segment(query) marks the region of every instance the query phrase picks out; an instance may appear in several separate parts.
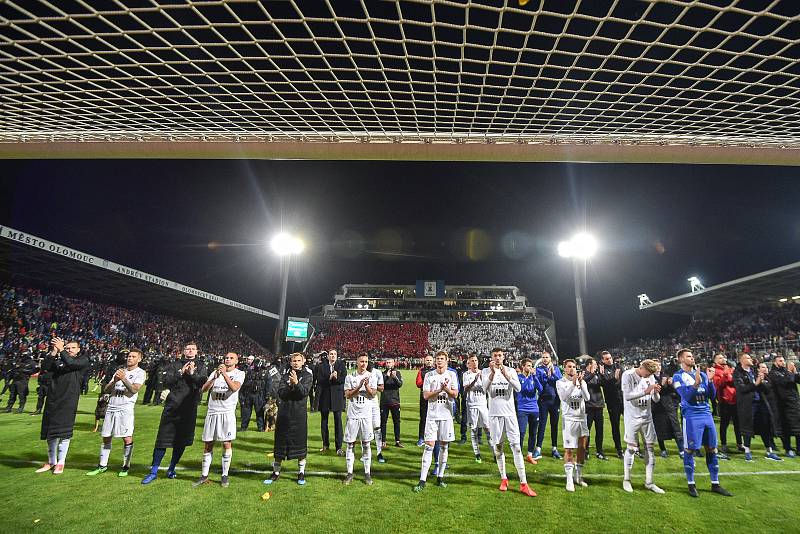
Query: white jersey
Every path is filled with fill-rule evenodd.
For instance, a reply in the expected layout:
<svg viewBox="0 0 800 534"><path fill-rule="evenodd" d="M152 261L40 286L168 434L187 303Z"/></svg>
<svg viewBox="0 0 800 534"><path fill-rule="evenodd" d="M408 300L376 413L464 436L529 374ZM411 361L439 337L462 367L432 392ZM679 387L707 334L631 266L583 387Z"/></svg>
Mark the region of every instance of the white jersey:
<svg viewBox="0 0 800 534"><path fill-rule="evenodd" d="M214 414L235 412L238 401L238 396L239 390L234 391L230 389L223 375L217 376L212 385L208 405L208 410L207 414ZM245 379L246 373L240 369L235 369L227 373L232 382L238 382L241 386ZM217 372L215 370L212 374Z"/></svg>
<svg viewBox="0 0 800 534"><path fill-rule="evenodd" d="M514 392L518 392L522 389L518 376L515 370L506 366L504 368L509 378L507 380L499 370L495 371L492 381L490 383L491 368L482 369L482 384L484 390L489 397L489 417L512 417L516 418L516 410L514 400Z"/></svg>
<svg viewBox="0 0 800 534"><path fill-rule="evenodd" d="M442 391L436 396L428 399L427 421L452 420L453 415L452 408L452 400L446 392ZM427 392L438 391L446 380L448 389L458 389L458 381L456 373L448 369L441 374L436 370L428 372L425 376L423 386L423 392Z"/></svg>
<svg viewBox="0 0 800 534"><path fill-rule="evenodd" d="M138 398L138 392L132 393L129 391L121 380L117 380L114 386L114 390L110 397L107 412L115 412L119 411L132 410ZM146 372L141 368L138 367L133 370L125 370L125 376L129 383L133 384L143 384L146 380Z"/></svg>
<svg viewBox="0 0 800 534"><path fill-rule="evenodd" d="M645 390L656 383L653 375L646 378L640 376L635 369L631 369L624 372L621 378L621 382L624 404L624 415L626 419L635 419L652 420L651 403L660 401L660 395L654 391L649 394L645 394Z"/></svg>
<svg viewBox="0 0 800 534"><path fill-rule="evenodd" d="M375 386L376 390L378 386L383 386L384 382L383 373L376 368L372 368L374 369L371 371L373 379L375 380ZM379 395L377 391L375 395L371 400L376 407L379 407Z"/></svg>
<svg viewBox="0 0 800 534"><path fill-rule="evenodd" d="M590 397L587 385L585 381L581 381L580 387L576 387L571 380L565 376L556 382L556 387L561 403L561 409L563 421L586 422L586 416L585 403Z"/></svg>
<svg viewBox="0 0 800 534"><path fill-rule="evenodd" d="M357 394L350 398L347 407L347 418L350 419L372 418L372 399L367 395L366 387L361 386ZM369 378L368 384L371 389L375 389L377 385L375 379L375 375L367 371L362 374L357 374L357 371L347 375L345 379L344 386L345 391L356 389L365 378Z"/></svg>
<svg viewBox="0 0 800 534"><path fill-rule="evenodd" d="M467 408L487 408L487 401L485 392L483 388L482 378L480 369L474 373L468 370L462 374L463 386L465 388L474 382L474 384L466 394L466 402Z"/></svg>

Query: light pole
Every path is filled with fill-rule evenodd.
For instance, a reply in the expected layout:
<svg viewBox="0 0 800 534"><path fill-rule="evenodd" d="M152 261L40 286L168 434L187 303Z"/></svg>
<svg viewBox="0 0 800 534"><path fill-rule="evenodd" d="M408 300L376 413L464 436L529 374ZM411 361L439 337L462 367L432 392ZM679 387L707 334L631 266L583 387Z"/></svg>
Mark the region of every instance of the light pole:
<svg viewBox="0 0 800 534"><path fill-rule="evenodd" d="M573 270L575 287L579 348L581 354L587 354L587 346L586 331L582 301L582 285L581 272L585 270L587 261L597 251L597 242L591 235L584 233L579 233L569 241L560 242L558 246L558 254L563 257L572 258L573 262Z"/></svg>
<svg viewBox="0 0 800 534"><path fill-rule="evenodd" d="M305 246L302 240L287 233L280 233L273 238L270 244L272 249L280 258L281 280L281 293L279 309L279 317L274 336L274 354L279 354L282 346L284 329L286 318L286 305L288 286L288 281L291 256L299 254L304 250Z"/></svg>

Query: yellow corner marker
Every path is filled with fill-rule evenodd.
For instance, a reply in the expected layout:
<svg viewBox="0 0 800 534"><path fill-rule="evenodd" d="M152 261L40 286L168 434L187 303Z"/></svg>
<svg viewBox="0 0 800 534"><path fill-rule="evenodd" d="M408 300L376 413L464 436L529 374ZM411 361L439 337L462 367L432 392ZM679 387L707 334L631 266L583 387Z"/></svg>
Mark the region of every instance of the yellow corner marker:
<svg viewBox="0 0 800 534"><path fill-rule="evenodd" d="M530 0L518 0L519 5L521 6L525 6L529 1Z"/></svg>
<svg viewBox="0 0 800 534"><path fill-rule="evenodd" d="M262 500L265 501L269 500L271 496L271 493L269 492L265 492L261 497Z"/></svg>

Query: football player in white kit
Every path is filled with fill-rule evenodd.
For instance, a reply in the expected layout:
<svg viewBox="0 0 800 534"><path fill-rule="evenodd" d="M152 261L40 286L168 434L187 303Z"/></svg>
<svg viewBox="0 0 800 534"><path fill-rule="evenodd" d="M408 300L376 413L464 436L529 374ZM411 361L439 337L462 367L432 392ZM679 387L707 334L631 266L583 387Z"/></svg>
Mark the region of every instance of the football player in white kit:
<svg viewBox="0 0 800 534"><path fill-rule="evenodd" d="M120 368L114 374L113 378L105 387L103 393L111 394L101 433L103 441L101 447L98 467L85 475L93 476L106 472L109 458L112 448L112 441L114 437L122 438L124 445L122 470L117 475L123 477L128 475L133 448L134 410L139 391L146 379L146 372L138 366L142 358L141 349L133 348L128 351L125 369Z"/></svg>
<svg viewBox="0 0 800 534"><path fill-rule="evenodd" d="M664 490L653 483L653 474L655 461L654 444L657 440L651 408L653 402L659 402L661 387L655 380L653 375L658 372L659 364L655 360L644 359L638 368L627 370L622 374L621 383L624 405L624 436L627 446L624 456L624 470L623 489L630 494L633 490L630 479L635 456L638 451L638 434L643 436L646 449L645 453L646 469L645 487L657 494L665 494Z"/></svg>
<svg viewBox="0 0 800 534"><path fill-rule="evenodd" d="M437 474L437 485L441 487L447 487L444 478L448 455L448 447L455 437L453 419L452 401L458 397L458 379L456 373L448 369L449 354L444 351L438 351L435 357L435 369L425 375L422 390L423 398L428 402L428 408L424 433L424 446L419 483L412 489L416 493L423 491L432 460L435 441L439 442L440 448Z"/></svg>
<svg viewBox="0 0 800 534"><path fill-rule="evenodd" d="M562 423L562 437L565 450L564 459L564 467L566 475L566 491L575 492L575 483L583 487L589 486L583 479L583 463L585 459L589 432L586 416L585 403L590 397L587 385L583 378L583 372L578 372L576 362L571 359L563 360L564 376L556 382L556 388L561 401Z"/></svg>
<svg viewBox="0 0 800 534"><path fill-rule="evenodd" d="M476 463L481 463L482 461L478 439L478 432L482 427L487 436L491 435L488 427L489 421L487 399L483 387L481 372L478 368L478 360L477 355L471 354L467 360L467 370L463 374L464 395L466 396L467 420L471 430L471 441Z"/></svg>
<svg viewBox="0 0 800 534"><path fill-rule="evenodd" d="M371 472L371 442L373 435L372 399L376 396L377 392L376 380L374 374L366 369L369 362L367 353L363 352L358 355L356 372L346 375L344 384L345 398L350 401L347 404L347 421L344 436L346 447L345 453L347 474L343 480L343 485L348 485L353 481L354 447L357 440L362 442L365 477L365 484L372 485Z"/></svg>
<svg viewBox="0 0 800 534"><path fill-rule="evenodd" d="M208 409L202 434L204 449L200 478L192 486L197 487L209 482L208 477L212 460L214 441L221 441L223 445L221 487L229 487L228 475L232 454L232 442L236 437L237 424L236 419L236 409L238 402L238 393L245 378L245 372L236 368L238 357L237 353L230 352L225 355L222 364L210 375L208 380L201 388L202 393L211 389L208 404Z"/></svg>
<svg viewBox="0 0 800 534"><path fill-rule="evenodd" d="M514 400L514 392L521 391L521 385L516 371L503 363L505 355L501 348L492 349L490 367L482 371L482 385L490 400L488 412L490 436L501 478L500 491L507 491L508 485L503 444L504 437L509 443L520 482L520 491L527 496L535 497L536 493L528 486L520 442L520 435Z"/></svg>
<svg viewBox="0 0 800 534"><path fill-rule="evenodd" d="M379 463L385 463L382 453L381 428L381 421L379 395L380 392L384 391L384 382L383 373L374 365L370 371L375 382L376 388L376 392L370 401L372 406L371 411L373 429L373 433L376 445L376 454ZM362 451L362 461L365 461L364 451Z"/></svg>

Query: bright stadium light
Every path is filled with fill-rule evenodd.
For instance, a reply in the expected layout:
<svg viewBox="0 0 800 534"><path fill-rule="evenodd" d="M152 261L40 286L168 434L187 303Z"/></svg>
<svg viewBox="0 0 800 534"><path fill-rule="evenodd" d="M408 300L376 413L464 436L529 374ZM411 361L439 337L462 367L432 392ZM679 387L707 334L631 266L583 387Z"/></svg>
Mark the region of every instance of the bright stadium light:
<svg viewBox="0 0 800 534"><path fill-rule="evenodd" d="M638 295L639 303L639 308L642 309L648 306L653 304L653 303L649 297L645 293L641 293L643 294Z"/></svg>
<svg viewBox="0 0 800 534"><path fill-rule="evenodd" d="M300 254L305 248L304 242L300 239L285 232L281 232L274 237L270 243L272 250L280 257L281 279L281 289L279 313L279 320L275 331L274 344L274 352L276 355L280 353L282 347L284 330L286 321L286 303L288 288L288 279L291 256Z"/></svg>
<svg viewBox="0 0 800 534"><path fill-rule="evenodd" d="M270 244L273 251L280 256L284 256L292 254L299 254L304 250L305 246L302 240L287 233L280 233L272 239Z"/></svg>
<svg viewBox="0 0 800 534"><path fill-rule="evenodd" d="M597 250L597 242L594 237L586 233L578 233L569 241L560 242L558 246L558 254L563 257L570 257L582 259L587 259L593 256Z"/></svg>
<svg viewBox="0 0 800 534"><path fill-rule="evenodd" d="M779 302L783 303L788 302L789 299L787 298L781 298L780 297Z"/></svg>
<svg viewBox="0 0 800 534"><path fill-rule="evenodd" d="M692 276L687 279L690 284L690 289L692 293L704 290L705 287L697 276Z"/></svg>
<svg viewBox="0 0 800 534"><path fill-rule="evenodd" d="M586 263L596 252L598 248L598 244L594 237L587 233L582 232L575 235L568 241L559 242L557 250L560 257L573 258L573 268L575 284L575 292L577 315L579 349L581 354L588 354L587 344L586 330L583 311L581 289L582 288L581 277L582 270L585 270Z"/></svg>

